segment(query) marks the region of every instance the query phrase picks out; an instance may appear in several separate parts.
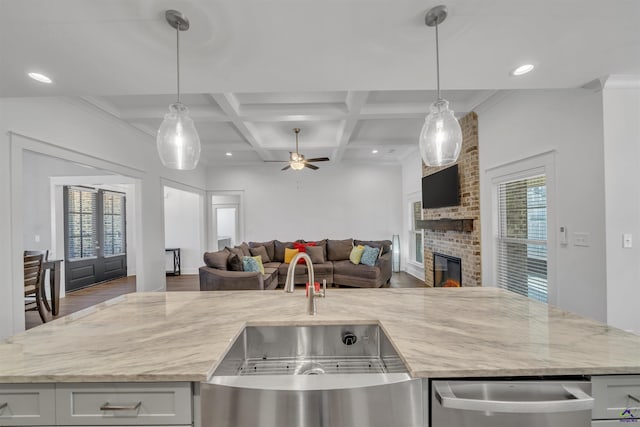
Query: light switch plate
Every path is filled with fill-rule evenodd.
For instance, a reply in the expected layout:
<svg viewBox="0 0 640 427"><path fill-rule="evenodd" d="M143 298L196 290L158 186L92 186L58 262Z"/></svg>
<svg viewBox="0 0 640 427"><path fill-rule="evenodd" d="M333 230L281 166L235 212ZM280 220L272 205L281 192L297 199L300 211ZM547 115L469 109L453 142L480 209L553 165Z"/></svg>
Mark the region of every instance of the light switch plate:
<svg viewBox="0 0 640 427"><path fill-rule="evenodd" d="M632 234L628 233L624 233L626 234L623 234L623 248L632 248Z"/></svg>
<svg viewBox="0 0 640 427"><path fill-rule="evenodd" d="M573 234L574 246L589 247L590 245L590 233L588 232L574 232Z"/></svg>

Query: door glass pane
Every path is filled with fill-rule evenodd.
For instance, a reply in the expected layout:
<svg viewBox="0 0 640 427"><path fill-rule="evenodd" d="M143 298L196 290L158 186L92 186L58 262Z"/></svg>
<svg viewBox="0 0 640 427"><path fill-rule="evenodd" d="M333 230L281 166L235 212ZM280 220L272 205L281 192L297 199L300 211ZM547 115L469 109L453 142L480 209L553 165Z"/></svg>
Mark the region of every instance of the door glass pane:
<svg viewBox="0 0 640 427"><path fill-rule="evenodd" d="M70 259L78 259L96 256L96 193L89 189L85 190L78 188L67 188L67 209L66 213L67 223L67 257Z"/></svg>
<svg viewBox="0 0 640 427"><path fill-rule="evenodd" d="M120 255L124 253L125 244L124 241L124 227L125 215L124 210L125 202L124 204L125 195L118 193L105 191L103 194L103 218L104 256Z"/></svg>
<svg viewBox="0 0 640 427"><path fill-rule="evenodd" d="M217 232L218 248L223 248L227 246L231 247L235 245L237 238L236 233L237 227L236 220L237 208L234 207L230 208L216 208L217 228Z"/></svg>

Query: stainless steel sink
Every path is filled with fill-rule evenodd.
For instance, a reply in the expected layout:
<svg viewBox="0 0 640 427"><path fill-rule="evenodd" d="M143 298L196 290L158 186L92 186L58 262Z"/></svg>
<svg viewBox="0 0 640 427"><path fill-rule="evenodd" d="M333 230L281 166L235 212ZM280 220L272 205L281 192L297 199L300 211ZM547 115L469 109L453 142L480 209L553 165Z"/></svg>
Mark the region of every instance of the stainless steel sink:
<svg viewBox="0 0 640 427"><path fill-rule="evenodd" d="M202 427L274 427L303 426L307 427L416 426L422 423L422 381L412 379L401 359L380 327L376 324L364 325L292 326L247 326L234 342L208 382L201 384Z"/></svg>

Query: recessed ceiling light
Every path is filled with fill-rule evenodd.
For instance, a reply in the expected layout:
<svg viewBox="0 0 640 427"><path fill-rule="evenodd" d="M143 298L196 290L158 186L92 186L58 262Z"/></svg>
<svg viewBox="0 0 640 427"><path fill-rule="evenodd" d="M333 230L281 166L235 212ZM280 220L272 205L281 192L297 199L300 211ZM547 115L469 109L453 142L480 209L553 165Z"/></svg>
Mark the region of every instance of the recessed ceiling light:
<svg viewBox="0 0 640 427"><path fill-rule="evenodd" d="M526 74L530 72L534 69L534 65L530 64L525 64L518 67L511 72L511 75L516 76L520 76Z"/></svg>
<svg viewBox="0 0 640 427"><path fill-rule="evenodd" d="M51 79L45 75L41 74L42 73L29 72L28 75L31 78L39 82L48 84L53 83Z"/></svg>
<svg viewBox="0 0 640 427"><path fill-rule="evenodd" d="M372 154L377 154L378 152L378 150L374 149L373 151L372 149Z"/></svg>
<svg viewBox="0 0 640 427"><path fill-rule="evenodd" d="M227 156L231 156L234 155L230 152L227 152L226 155Z"/></svg>

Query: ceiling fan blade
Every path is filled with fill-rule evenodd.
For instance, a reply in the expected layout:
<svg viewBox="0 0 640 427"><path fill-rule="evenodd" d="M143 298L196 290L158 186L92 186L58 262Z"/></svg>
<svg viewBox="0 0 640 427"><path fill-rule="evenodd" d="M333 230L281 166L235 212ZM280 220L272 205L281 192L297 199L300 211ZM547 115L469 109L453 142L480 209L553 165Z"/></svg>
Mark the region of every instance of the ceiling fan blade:
<svg viewBox="0 0 640 427"><path fill-rule="evenodd" d="M290 165L288 165L283 168L280 170L282 171L286 170L290 168Z"/></svg>
<svg viewBox="0 0 640 427"><path fill-rule="evenodd" d="M319 168L319 167L305 162L304 166L313 170L318 170Z"/></svg>
<svg viewBox="0 0 640 427"><path fill-rule="evenodd" d="M272 160L266 160L263 162L274 162L281 163L285 162L283 163L287 163L290 161L286 161Z"/></svg>
<svg viewBox="0 0 640 427"><path fill-rule="evenodd" d="M318 158L306 159L307 162L318 162L325 161L329 161L331 160L327 157L320 157L322 158Z"/></svg>

